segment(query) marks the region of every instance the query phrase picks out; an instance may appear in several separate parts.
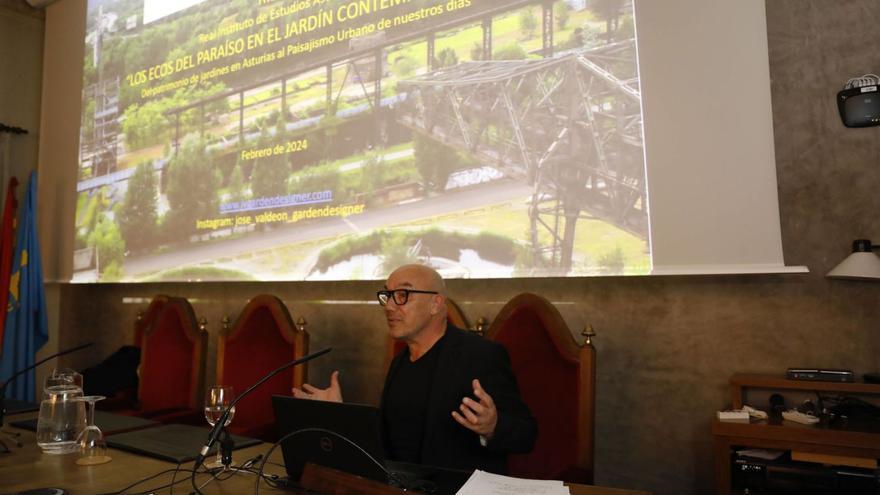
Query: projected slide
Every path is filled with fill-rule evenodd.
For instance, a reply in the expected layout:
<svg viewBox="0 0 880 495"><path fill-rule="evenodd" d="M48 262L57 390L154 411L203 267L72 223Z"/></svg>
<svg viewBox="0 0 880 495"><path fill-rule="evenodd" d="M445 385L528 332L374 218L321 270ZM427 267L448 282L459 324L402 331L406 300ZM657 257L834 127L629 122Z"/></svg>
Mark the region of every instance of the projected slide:
<svg viewBox="0 0 880 495"><path fill-rule="evenodd" d="M491 278L649 273L651 269L640 92L632 0L188 0L88 0L73 281L320 280L381 279L400 263L426 262L448 277Z"/></svg>

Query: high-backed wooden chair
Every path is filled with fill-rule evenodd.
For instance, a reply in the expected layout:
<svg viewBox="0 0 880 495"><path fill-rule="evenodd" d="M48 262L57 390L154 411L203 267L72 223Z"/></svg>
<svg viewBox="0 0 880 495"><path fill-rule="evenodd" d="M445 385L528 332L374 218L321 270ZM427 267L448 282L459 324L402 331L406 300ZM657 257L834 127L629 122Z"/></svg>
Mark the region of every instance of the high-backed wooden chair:
<svg viewBox="0 0 880 495"><path fill-rule="evenodd" d="M145 329L152 327L156 322L158 317L165 305L172 297L164 294L160 294L153 297L145 311L139 311L133 326L134 328L134 334L132 345L137 348L138 367L140 359L140 352L143 336ZM135 384L134 386L121 390L114 395L96 403L97 408L103 410L128 410L131 412L137 408L137 398L138 388Z"/></svg>
<svg viewBox="0 0 880 495"><path fill-rule="evenodd" d="M141 358L138 394L138 408L133 414L169 423L178 422L201 424L198 418L203 418L203 390L207 331L197 322L192 306L185 298L168 297L152 324L144 327L141 339Z"/></svg>
<svg viewBox="0 0 880 495"><path fill-rule="evenodd" d="M534 294L525 293L512 298L502 309L489 328L486 337L503 345L509 353L511 364L521 395L538 423L538 435L534 449L530 454L510 456L508 462L509 474L513 476L542 479L559 479L570 482L593 483L595 371L595 351L589 339L583 347L578 345L558 311L548 300Z"/></svg>
<svg viewBox="0 0 880 495"><path fill-rule="evenodd" d="M258 295L250 300L232 327L223 331L218 343L217 384L232 386L235 393L239 394L271 371L292 360L302 357L308 353L309 340L306 331L295 327L287 308L281 300L271 295ZM276 436L274 425L275 421L271 403L271 395L290 395L292 387L301 387L306 380L307 370L306 365L300 365L277 375L262 385L236 405L236 412L229 429L232 433L271 440Z"/></svg>
<svg viewBox="0 0 880 495"><path fill-rule="evenodd" d="M142 344L142 340L145 329L149 328L154 324L165 305L172 297L164 294L160 294L153 297L145 311L139 312L134 324L134 345L139 348Z"/></svg>
<svg viewBox="0 0 880 495"><path fill-rule="evenodd" d="M458 305L451 298L446 298L447 318L447 322L461 329L469 330L470 328L468 320ZM405 342L388 337L387 350L385 360L385 369L388 369L394 357L403 350L406 345Z"/></svg>

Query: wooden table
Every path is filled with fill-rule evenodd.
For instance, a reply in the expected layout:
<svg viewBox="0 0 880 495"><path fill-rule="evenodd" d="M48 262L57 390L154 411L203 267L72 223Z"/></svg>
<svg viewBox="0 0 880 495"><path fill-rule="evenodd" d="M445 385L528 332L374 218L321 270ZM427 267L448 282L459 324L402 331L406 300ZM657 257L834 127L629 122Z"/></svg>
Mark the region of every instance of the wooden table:
<svg viewBox="0 0 880 495"><path fill-rule="evenodd" d="M36 444L35 432L7 427L3 430L19 432L23 447L11 447L12 453L0 455L0 492L17 491L46 487L57 487L66 489L71 495L116 492L138 480L165 470L174 470L177 464L114 449L107 449L112 461L105 464L93 466L80 466L76 464L77 455L44 455ZM239 475L222 483L212 482L204 488L205 493L224 493L235 494L252 492L255 477L251 475ZM243 461L266 452L270 446L262 444L234 452L235 461ZM169 483L172 476L171 472L138 486L135 490L142 491ZM188 478L189 473L179 472L176 479L187 480L175 486L175 493L185 494L192 491ZM282 474L283 468L267 464L267 473ZM267 493L278 492L261 483L261 492L265 489ZM6 420L26 419L29 415L15 415ZM271 456L278 463L281 458L280 449ZM198 475L199 484L209 479L209 475ZM183 465L184 469L191 466L192 462ZM168 489L156 493L170 493Z"/></svg>
<svg viewBox="0 0 880 495"><path fill-rule="evenodd" d="M43 454L36 445L34 432L7 427L3 430L20 432L23 448L12 447L12 454L0 454L0 492L13 492L36 488L51 487L65 488L71 495L109 493L116 492L139 480L166 470L174 470L177 464L109 448L112 461L106 464L95 466L80 466L75 463L75 454L58 456ZM222 482L212 481L201 490L206 494L235 494L252 493L254 489L255 474L238 474ZM572 495L650 495L646 492L579 485L569 485ZM268 443L234 451L234 457L237 464L269 451ZM132 493L140 492L170 483L171 472L133 488ZM274 451L266 468L266 473L284 475L284 468L274 463L282 463L281 448ZM176 479L185 481L175 486L175 493L186 494L192 491L188 473L179 472ZM265 483L260 483L260 493L288 493L270 487ZM197 478L199 485L209 480L211 476L201 473ZM7 422L34 416L30 414L10 416ZM170 493L167 488L154 493ZM192 462L183 464L183 468L191 467Z"/></svg>
<svg viewBox="0 0 880 495"><path fill-rule="evenodd" d="M720 495L731 494L731 448L736 447L747 447L855 457L869 459L880 459L880 425L859 423L833 428L822 424L806 425L785 421L775 416L770 419L745 423L714 420L712 430L714 445L716 493ZM730 378L731 398L734 409L742 407L745 389L793 390L843 393L851 395L863 394L870 395L880 394L880 384L796 381L774 376L737 374Z"/></svg>

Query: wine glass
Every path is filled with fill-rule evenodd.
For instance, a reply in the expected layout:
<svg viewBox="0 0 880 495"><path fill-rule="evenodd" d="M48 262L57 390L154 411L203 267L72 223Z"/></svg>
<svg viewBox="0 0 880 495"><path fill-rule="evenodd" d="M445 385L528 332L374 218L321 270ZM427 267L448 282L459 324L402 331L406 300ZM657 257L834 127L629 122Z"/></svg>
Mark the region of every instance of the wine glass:
<svg viewBox="0 0 880 495"><path fill-rule="evenodd" d="M79 435L77 441L79 445L81 456L76 460L76 464L85 466L103 464L110 461L111 457L107 455L107 447L106 442L102 433L95 422L95 402L105 399L105 396L82 396L78 400L88 403L88 415L87 426Z"/></svg>
<svg viewBox="0 0 880 495"><path fill-rule="evenodd" d="M223 414L232 402L234 398L233 388L230 386L218 386L211 387L206 393L205 408L205 417L209 425L213 427ZM206 465L210 468L225 467L222 462L222 453L218 443L216 460ZM227 427L231 422L235 412L234 406L229 412L223 427Z"/></svg>

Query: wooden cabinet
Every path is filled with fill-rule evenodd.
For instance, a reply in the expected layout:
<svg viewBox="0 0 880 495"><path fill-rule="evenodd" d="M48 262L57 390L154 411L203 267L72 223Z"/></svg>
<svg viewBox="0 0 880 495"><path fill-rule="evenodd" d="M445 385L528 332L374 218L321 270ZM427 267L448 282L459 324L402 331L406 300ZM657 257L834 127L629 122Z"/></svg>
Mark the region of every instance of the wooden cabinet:
<svg viewBox="0 0 880 495"><path fill-rule="evenodd" d="M832 427L822 423L815 425L804 425L787 421L771 416L770 420L754 421L747 423L714 420L712 428L714 443L716 493L722 495L731 494L731 447L751 447L864 458L880 459L880 422L841 425ZM742 407L745 389L786 390L796 390L822 392L851 395L880 395L880 384L797 381L766 375L735 374L730 380L731 403L735 409Z"/></svg>

